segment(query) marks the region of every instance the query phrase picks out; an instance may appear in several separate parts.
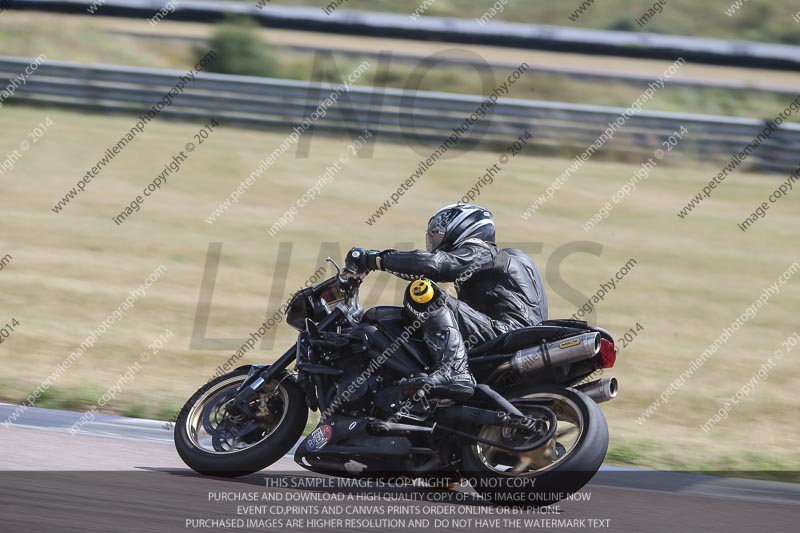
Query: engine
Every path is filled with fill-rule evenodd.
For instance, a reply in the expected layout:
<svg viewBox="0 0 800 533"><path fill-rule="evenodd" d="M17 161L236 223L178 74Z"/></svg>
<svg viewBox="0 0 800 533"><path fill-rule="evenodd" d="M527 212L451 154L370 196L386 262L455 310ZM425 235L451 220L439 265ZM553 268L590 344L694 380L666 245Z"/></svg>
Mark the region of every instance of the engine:
<svg viewBox="0 0 800 533"><path fill-rule="evenodd" d="M399 421L403 416L415 418L424 417L430 408L426 400L418 394L418 390L402 386L397 382L425 370L399 342L394 344L373 325L361 324L346 334L302 334L298 345L303 358L298 358L299 383L305 390L310 407L316 405L320 411L320 424L298 448L294 459L305 467L321 473L342 472L359 473L363 470L384 472L397 468L406 470L416 468L420 461L431 461L430 457L419 459L410 452L423 435L405 436L384 436L374 428L389 420ZM341 460L345 451L352 458L348 461Z"/></svg>
<svg viewBox="0 0 800 533"><path fill-rule="evenodd" d="M401 416L421 417L430 409L425 398L421 398L417 390L399 385L401 380L430 370L426 351L420 347L415 347L413 338L407 342L394 341L374 325L361 323L346 334L316 333L312 332L304 339L300 340L300 352L308 356L298 360L297 368L300 372L300 383L306 392L312 406L318 401L322 420L335 413L354 418L369 417L377 419L386 419L402 411Z"/></svg>

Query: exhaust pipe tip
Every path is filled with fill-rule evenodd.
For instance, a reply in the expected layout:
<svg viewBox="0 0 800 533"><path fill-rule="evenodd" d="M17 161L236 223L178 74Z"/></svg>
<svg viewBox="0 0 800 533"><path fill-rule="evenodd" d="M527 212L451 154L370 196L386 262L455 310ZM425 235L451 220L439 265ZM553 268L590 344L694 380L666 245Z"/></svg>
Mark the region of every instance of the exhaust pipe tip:
<svg viewBox="0 0 800 533"><path fill-rule="evenodd" d="M614 377L604 378L581 385L575 388L578 390L592 398L597 404L609 401L617 396L619 389L618 380Z"/></svg>
<svg viewBox="0 0 800 533"><path fill-rule="evenodd" d="M617 396L619 388L618 381L615 377L611 376L613 377L608 378L609 380L608 384L609 394L611 398L613 398Z"/></svg>

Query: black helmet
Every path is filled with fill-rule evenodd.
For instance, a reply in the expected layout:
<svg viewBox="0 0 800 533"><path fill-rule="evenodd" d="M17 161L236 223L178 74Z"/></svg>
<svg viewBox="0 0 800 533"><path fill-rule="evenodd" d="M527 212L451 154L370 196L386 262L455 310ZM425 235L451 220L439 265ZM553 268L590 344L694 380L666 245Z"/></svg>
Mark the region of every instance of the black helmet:
<svg viewBox="0 0 800 533"><path fill-rule="evenodd" d="M434 252L438 250L448 250L470 238L478 238L485 241L495 242L495 226L491 212L476 205L459 203L445 206L438 210L429 221L426 236L426 248L428 252Z"/></svg>

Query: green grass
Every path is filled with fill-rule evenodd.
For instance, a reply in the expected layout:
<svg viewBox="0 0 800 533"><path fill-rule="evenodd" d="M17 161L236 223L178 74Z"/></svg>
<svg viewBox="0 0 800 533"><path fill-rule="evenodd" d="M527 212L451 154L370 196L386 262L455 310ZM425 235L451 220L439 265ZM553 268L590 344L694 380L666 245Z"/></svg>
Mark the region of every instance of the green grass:
<svg viewBox="0 0 800 533"><path fill-rule="evenodd" d="M313 137L308 159L287 152L214 226L204 220L287 134L220 127L137 213L120 227L111 220L192 137L200 125L156 121L118 156L61 215L50 208L122 132L131 128L132 118L7 105L1 110L0 157L12 151L34 126L49 116L55 124L0 181L4 190L0 202L0 253L11 253L15 260L0 273L3 322L15 316L22 324L0 347L2 398L21 401L161 263L168 269L147 294L56 382L42 405L84 409L109 388L155 337L169 328L175 336L110 403L107 411L168 419L233 351L189 349L209 242L223 243L207 337L243 339L264 320L273 281L286 281L285 292L271 297L280 302L317 268L321 242L339 242L341 252L354 245L384 249L406 241L422 247L425 221L435 209L462 196L498 155L480 151L465 152L434 167L376 226L367 226L364 221L416 167L421 155L401 144L377 143L372 158L352 159L312 203L301 209L295 221L273 238L265 232L347 147L347 139ZM580 226L629 178L639 162L589 161L531 221L519 215L570 164L567 159L523 156L514 158L476 200L496 213L499 241L542 243L532 257L544 273L552 317L567 317L626 261L634 256L639 264L601 304L591 320L619 334L640 321L646 331L621 353L612 373L620 379L620 397L604 405L612 436L611 459L616 463L681 469L800 470L796 447L800 434L795 410L798 358L789 357L717 427L706 435L699 427L742 386L784 339L797 330L796 311L800 278L793 280L642 427L633 421L753 300L798 258L795 244L800 222L792 197L781 201L750 232L742 233L735 227L784 177L736 172L685 222L674 214L717 170L714 165L666 160L589 235ZM380 273L368 277L362 295L368 304L397 302L403 285ZM250 352L241 363L269 362L293 342L296 332L284 324L278 327L274 348ZM593 240L603 253L568 253L559 270L553 263L564 245ZM275 274L280 242L294 243L287 275ZM369 293L389 279L380 298Z"/></svg>
<svg viewBox="0 0 800 533"><path fill-rule="evenodd" d="M729 451L716 456L697 457L692 454L688 458L681 450L651 439L636 438L617 444L613 443L613 439L604 462L610 465L623 466L653 470L676 470L728 477L734 477L800 483L800 474L797 470L797 462L790 458L773 458L759 450L750 451L745 448Z"/></svg>
<svg viewBox="0 0 800 533"><path fill-rule="evenodd" d="M104 391L98 386L73 388L67 389L55 387L47 389L35 402L35 406L44 408L74 410L82 410L87 409L95 404Z"/></svg>

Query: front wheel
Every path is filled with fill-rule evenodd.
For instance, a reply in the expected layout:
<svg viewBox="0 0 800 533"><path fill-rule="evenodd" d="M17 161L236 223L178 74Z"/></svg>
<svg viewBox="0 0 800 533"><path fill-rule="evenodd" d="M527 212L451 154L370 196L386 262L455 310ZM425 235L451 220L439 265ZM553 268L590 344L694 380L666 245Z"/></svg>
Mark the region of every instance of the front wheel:
<svg viewBox="0 0 800 533"><path fill-rule="evenodd" d="M244 381L250 368L245 366L212 380L194 394L181 411L175 424L174 439L178 454L189 467L201 474L228 477L237 477L256 472L272 464L285 455L300 438L307 422L308 412L304 394L288 373L279 374L273 381L263 386L260 395L250 406L256 417L248 418L228 412L227 405L236 395L236 390Z"/></svg>
<svg viewBox="0 0 800 533"><path fill-rule="evenodd" d="M586 395L576 390L562 387L538 387L515 397L521 401L511 401L526 414L525 400L531 400L528 405L542 405L552 410L556 416L557 424L553 437L538 449L523 453L513 453L486 444L470 443L462 447L462 470L477 492L495 504L513 506L546 506L566 498L584 486L599 469L606 455L609 437L606 420L598 405ZM518 447L532 439L521 430L482 425L479 429L479 436L496 442L500 441Z"/></svg>

